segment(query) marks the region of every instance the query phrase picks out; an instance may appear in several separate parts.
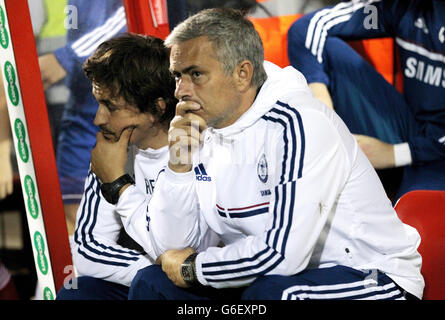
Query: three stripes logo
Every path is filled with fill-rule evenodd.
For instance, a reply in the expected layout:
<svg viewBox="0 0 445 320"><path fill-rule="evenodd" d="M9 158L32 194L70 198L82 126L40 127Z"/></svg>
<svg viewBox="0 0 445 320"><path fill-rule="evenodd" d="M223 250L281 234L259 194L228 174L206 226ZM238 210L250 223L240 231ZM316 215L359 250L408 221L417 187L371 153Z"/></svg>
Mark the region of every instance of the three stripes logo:
<svg viewBox="0 0 445 320"><path fill-rule="evenodd" d="M209 176L208 175L202 163L199 164L199 165L194 168L195 173L197 181L206 181L210 182L211 181L211 177Z"/></svg>

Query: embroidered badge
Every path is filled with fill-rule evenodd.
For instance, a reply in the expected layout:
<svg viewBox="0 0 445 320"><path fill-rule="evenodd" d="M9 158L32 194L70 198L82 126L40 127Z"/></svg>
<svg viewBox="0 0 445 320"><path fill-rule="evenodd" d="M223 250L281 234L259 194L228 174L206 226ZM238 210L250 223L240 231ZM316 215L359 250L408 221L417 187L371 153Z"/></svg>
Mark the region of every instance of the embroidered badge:
<svg viewBox="0 0 445 320"><path fill-rule="evenodd" d="M260 158L257 167L257 173L259 178L261 182L266 183L268 179L268 166L265 154L263 154Z"/></svg>

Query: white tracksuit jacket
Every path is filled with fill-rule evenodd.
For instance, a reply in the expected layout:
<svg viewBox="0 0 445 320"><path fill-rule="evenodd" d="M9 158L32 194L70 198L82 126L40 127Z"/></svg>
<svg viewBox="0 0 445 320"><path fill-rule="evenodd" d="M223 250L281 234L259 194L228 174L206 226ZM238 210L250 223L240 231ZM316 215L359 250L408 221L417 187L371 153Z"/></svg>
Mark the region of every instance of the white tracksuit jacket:
<svg viewBox="0 0 445 320"><path fill-rule="evenodd" d="M80 276L90 276L129 286L137 271L142 268L152 264L154 260L149 255L125 248L117 244L118 237L123 226L120 217L115 213L116 206L109 203L104 199L100 191L100 182L96 175L90 171L86 180L84 192L76 217L76 228L72 250L74 264ZM141 150L130 146L127 166L127 170L135 179L135 186L129 187L127 194L132 194L139 200L131 204L135 208L146 211L158 174L168 162L168 146L155 150L151 149ZM144 218L145 222L140 227L147 231L148 223ZM153 251L149 248L144 248L149 252Z"/></svg>
<svg viewBox="0 0 445 320"><path fill-rule="evenodd" d="M331 110L314 98L302 74L290 67L283 69L266 62L268 76L252 106L234 124L222 129L207 129L204 133L204 142L194 158L194 170L181 174L175 173L167 167L159 176L149 207L150 219L147 237L157 256L167 250L202 245L203 234L209 228L217 233L224 243L224 247L210 247L198 255L196 261L198 279L203 284L218 288L241 286L251 283L259 276L267 274L293 275L307 268L320 268L336 265L343 265L358 269L378 269L385 273L404 289L418 297L422 296L424 282L420 272L421 257L416 250L421 240L417 231L399 220L386 194L374 169L341 119ZM122 214L128 229L131 229L131 215L128 210Z"/></svg>
<svg viewBox="0 0 445 320"><path fill-rule="evenodd" d="M90 172L86 180L83 197L78 210L76 220L76 229L72 245L73 260L79 276L90 276L129 286L136 273L140 269L153 264L156 258L150 242L147 237L149 230L149 218L147 211L157 178L168 162L168 146L155 150L151 149L141 150L131 146L129 152L126 171L134 177L135 185L127 188L120 198L117 205L112 205L105 200L100 191L100 182L94 173ZM117 243L123 224L117 210L121 212L132 211L132 219L138 219L139 223L133 228L129 227L134 240L142 246L145 252L143 253L120 246ZM202 242L202 246L216 245L219 241L216 234L209 231L207 239Z"/></svg>

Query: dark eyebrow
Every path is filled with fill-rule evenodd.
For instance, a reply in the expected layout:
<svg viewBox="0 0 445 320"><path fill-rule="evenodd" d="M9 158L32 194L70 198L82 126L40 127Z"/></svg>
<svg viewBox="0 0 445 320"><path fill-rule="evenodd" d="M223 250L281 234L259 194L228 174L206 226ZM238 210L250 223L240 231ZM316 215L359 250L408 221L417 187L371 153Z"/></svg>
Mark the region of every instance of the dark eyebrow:
<svg viewBox="0 0 445 320"><path fill-rule="evenodd" d="M108 99L101 99L96 101L100 102L98 103L105 105L106 108L111 109L115 109L117 107L115 103L112 103L114 102Z"/></svg>
<svg viewBox="0 0 445 320"><path fill-rule="evenodd" d="M187 67L181 71L174 70L170 70L171 73L174 74L186 74L190 72L190 71L194 69L198 68L200 67L196 65L192 65L192 66Z"/></svg>

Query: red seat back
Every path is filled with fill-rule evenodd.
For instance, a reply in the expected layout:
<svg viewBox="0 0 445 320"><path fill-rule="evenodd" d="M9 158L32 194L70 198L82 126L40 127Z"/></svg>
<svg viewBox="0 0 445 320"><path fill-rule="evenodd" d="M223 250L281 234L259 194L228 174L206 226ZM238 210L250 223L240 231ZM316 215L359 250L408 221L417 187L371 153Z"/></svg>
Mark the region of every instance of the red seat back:
<svg viewBox="0 0 445 320"><path fill-rule="evenodd" d="M258 18L250 17L249 20L253 23L263 42L265 59L278 65L283 68L290 65L288 57L287 46L288 45L287 34L288 30L295 21L304 15L302 14L290 14L288 15L276 16L264 18ZM356 51L369 63L374 66L379 73L391 84L394 85L399 92L403 92L403 78L400 63L400 61L394 61L394 56L398 57L398 52L395 56L393 51L398 49L394 46L394 42L392 38L380 38L376 39L368 39L346 42ZM396 74L394 74L394 63L396 63Z"/></svg>
<svg viewBox="0 0 445 320"><path fill-rule="evenodd" d="M290 15L278 16L263 18L248 18L253 23L263 42L265 59L283 68L290 65L287 52L287 32L293 22L303 15L301 14L294 14Z"/></svg>
<svg viewBox="0 0 445 320"><path fill-rule="evenodd" d="M400 219L405 223L417 229L421 237L421 243L418 250L422 257L422 267L421 271L425 281L425 288L423 296L423 300L428 300L445 299L445 191L416 190L403 195L397 203L395 209Z"/></svg>

